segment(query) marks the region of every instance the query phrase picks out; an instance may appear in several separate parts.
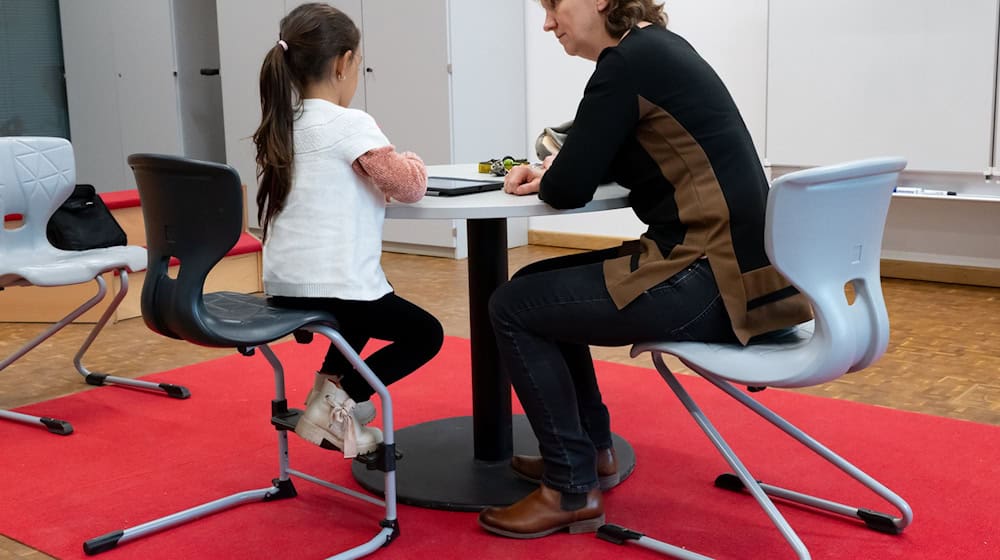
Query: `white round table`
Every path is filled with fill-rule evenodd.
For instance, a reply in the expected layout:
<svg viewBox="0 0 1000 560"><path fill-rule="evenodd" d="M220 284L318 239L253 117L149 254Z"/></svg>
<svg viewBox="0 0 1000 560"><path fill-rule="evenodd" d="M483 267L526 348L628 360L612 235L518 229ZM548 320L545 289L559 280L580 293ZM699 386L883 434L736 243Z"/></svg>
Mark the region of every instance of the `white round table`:
<svg viewBox="0 0 1000 560"><path fill-rule="evenodd" d="M387 207L386 218L424 219L497 219L582 213L628 207L627 190L617 185L606 185L598 188L593 200L584 207L571 210L557 210L538 199L538 195L516 196L497 191L455 196L427 196L417 203L409 204L394 202ZM478 173L476 164L454 164L448 165L428 166L429 176L485 180L502 180L502 178Z"/></svg>
<svg viewBox="0 0 1000 560"><path fill-rule="evenodd" d="M493 291L508 279L507 238L507 218L571 214L628 207L627 190L617 185L606 185L598 188L593 200L584 207L571 210L556 210L540 200L537 195L513 196L500 190L459 196L427 196L415 204L391 203L387 208L387 218L430 219L467 219L472 395L472 415L431 421L396 431L396 446L402 454L397 474L397 496L401 503L451 510L476 511L491 505L510 505L538 487L515 476L508 465L513 454L538 454L537 442L525 417L512 415L510 381L500 369L494 334L488 314L488 302ZM492 179L490 175L478 173L476 164L429 166L429 176L478 179ZM377 493L384 491L384 476L356 461L351 469L355 478L363 487ZM615 447L623 478L631 473L636 461L631 446L619 436L615 436Z"/></svg>

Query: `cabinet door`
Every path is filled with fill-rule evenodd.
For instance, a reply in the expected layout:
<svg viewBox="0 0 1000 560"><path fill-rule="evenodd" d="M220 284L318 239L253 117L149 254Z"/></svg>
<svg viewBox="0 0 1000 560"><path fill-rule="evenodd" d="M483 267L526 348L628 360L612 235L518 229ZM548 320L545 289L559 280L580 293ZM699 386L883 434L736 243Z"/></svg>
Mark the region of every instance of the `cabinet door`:
<svg viewBox="0 0 1000 560"><path fill-rule="evenodd" d="M127 184L127 168L122 160L123 152L117 96L115 92L117 80L114 61L115 46L107 13L111 7L110 0L92 3L86 3L70 0L61 0L60 13L71 140L75 156L77 182L93 184L101 191L121 189Z"/></svg>
<svg viewBox="0 0 1000 560"><path fill-rule="evenodd" d="M78 183L93 183L99 191L112 191L130 188L134 181L126 162L127 155L137 152L181 154L181 146L171 11L169 3L132 2L125 0L96 0L86 3L63 0L60 4L64 47L71 137L76 155Z"/></svg>
<svg viewBox="0 0 1000 560"><path fill-rule="evenodd" d="M363 0L363 36L364 76L366 108L399 151L412 151L418 153L428 165L452 163L449 56L447 0ZM466 256L464 221L446 220L387 220L383 231L386 249L462 258Z"/></svg>
<svg viewBox="0 0 1000 560"><path fill-rule="evenodd" d="M226 161L221 81L218 73L220 69L219 43L216 4L202 0L173 0L173 23L176 46L178 99L181 133L184 155L192 158L223 163Z"/></svg>
<svg viewBox="0 0 1000 560"><path fill-rule="evenodd" d="M417 152L428 164L452 163L449 71L447 9L446 0L426 0L401 2L397 0L363 0L363 45L366 107L397 149Z"/></svg>
<svg viewBox="0 0 1000 560"><path fill-rule="evenodd" d="M113 0L111 9L105 15L111 19L115 48L115 59L118 82L117 90L124 156L139 152L147 152L182 155L174 41L171 7L168 3L154 2L136 2L129 0ZM116 186L112 191L132 185L131 179L128 184ZM123 158L120 165L127 165Z"/></svg>

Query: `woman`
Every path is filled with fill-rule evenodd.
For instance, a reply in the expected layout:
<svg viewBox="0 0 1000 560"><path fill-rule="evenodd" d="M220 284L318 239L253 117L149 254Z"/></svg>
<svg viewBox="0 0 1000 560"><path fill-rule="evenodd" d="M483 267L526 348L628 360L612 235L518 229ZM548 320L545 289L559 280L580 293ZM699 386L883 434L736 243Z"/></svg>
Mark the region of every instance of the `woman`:
<svg viewBox="0 0 1000 560"><path fill-rule="evenodd" d="M714 71L683 38L667 30L663 6L650 0L540 0L546 12L544 30L553 32L567 53L597 62L562 148L544 170L516 166L505 179L505 192L517 195L536 194L555 209L585 206L601 183L613 181L629 189L633 212L650 227L640 239L617 248L551 259L528 266L493 294L490 309L502 361L540 444L541 457L516 456L511 465L519 476L540 481L539 489L510 507L484 509L478 520L486 530L509 537L534 538L567 528L570 532L595 531L604 521L602 492L620 481L611 435L609 416L598 388L588 345L619 346L654 340L690 340L747 343L751 337L808 320L811 316L807 301L767 262L762 235L768 186L750 136L732 98Z"/></svg>
<svg viewBox="0 0 1000 560"><path fill-rule="evenodd" d="M361 64L359 30L347 15L329 5L309 2L294 9L281 20L279 39L265 57L260 74L262 121L254 136L260 185L257 198L264 239L263 277L265 290L275 304L286 307L329 310L338 318L338 330L359 354L372 337L391 342L367 356L365 362L386 386L402 378L434 357L444 341L441 324L426 311L395 294L380 265L385 205L390 198L414 203L425 194L427 171L420 157L408 152L398 154L369 114L348 107L356 91ZM373 452L382 441L381 430L364 425L374 419L373 389L331 343L308 397L295 433L317 445L326 441L343 450L345 459Z"/></svg>

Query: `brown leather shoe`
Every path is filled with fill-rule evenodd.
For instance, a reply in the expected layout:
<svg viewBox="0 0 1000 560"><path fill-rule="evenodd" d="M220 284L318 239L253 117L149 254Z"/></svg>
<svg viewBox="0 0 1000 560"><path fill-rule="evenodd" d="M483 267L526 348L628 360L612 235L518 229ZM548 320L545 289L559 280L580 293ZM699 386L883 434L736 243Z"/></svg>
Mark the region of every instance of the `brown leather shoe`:
<svg viewBox="0 0 1000 560"><path fill-rule="evenodd" d="M479 524L487 531L512 538L525 539L542 537L564 529L573 534L577 533L594 532L605 523L605 518L601 491L595 488L586 494L586 505L578 510L566 511L561 508L562 493L541 484L538 489L513 505L503 508L491 507L482 511L479 516Z"/></svg>
<svg viewBox="0 0 1000 560"><path fill-rule="evenodd" d="M599 486L601 490L606 491L618 485L621 480L618 468L616 454L613 447L611 448L597 450L597 472L599 479ZM517 476L539 484L545 467L541 456L514 455L511 461L511 467Z"/></svg>

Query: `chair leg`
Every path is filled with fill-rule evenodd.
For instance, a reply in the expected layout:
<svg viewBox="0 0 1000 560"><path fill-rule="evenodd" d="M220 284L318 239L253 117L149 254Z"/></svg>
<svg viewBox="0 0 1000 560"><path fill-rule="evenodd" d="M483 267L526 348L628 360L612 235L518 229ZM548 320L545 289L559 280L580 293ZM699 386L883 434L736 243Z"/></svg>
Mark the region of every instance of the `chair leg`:
<svg viewBox="0 0 1000 560"><path fill-rule="evenodd" d="M179 399L186 399L190 397L190 392L186 387L165 383L158 383L115 376L89 371L82 363L83 356L116 310L128 292L128 275L126 269L119 269L121 288L93 328L79 349L74 357L74 365L76 369L89 385L100 386L110 383L165 393L169 397ZM98 275L97 280L100 286L100 295L102 299L106 290L103 278Z"/></svg>
<svg viewBox="0 0 1000 560"><path fill-rule="evenodd" d="M637 545L671 557L683 560L712 560L712 558L666 543L629 529L613 524L607 524L600 527L597 532L597 537L614 544L622 545L633 541Z"/></svg>
<svg viewBox="0 0 1000 560"><path fill-rule="evenodd" d="M69 422L49 417L42 417L25 414L12 411L0 410L0 419L5 419L34 425L35 424L45 428L52 433L59 435L69 435L73 433L73 427Z"/></svg>
<svg viewBox="0 0 1000 560"><path fill-rule="evenodd" d="M51 326L5 359L0 364L0 371L1 371L22 357L37 346L52 336L67 325L101 301L107 293L107 288L106 283L100 275L95 279L98 285L98 292L92 297L72 311L59 321Z"/></svg>
<svg viewBox="0 0 1000 560"><path fill-rule="evenodd" d="M884 499L899 511L899 516L843 504L771 485L760 483L761 488L769 495L863 521L871 529L890 534L898 534L912 522L912 510L905 500L872 477L757 401L738 390L726 381L705 375L707 380L753 411ZM739 488L728 484L730 475L722 475L716 484L721 487L738 490Z"/></svg>
<svg viewBox="0 0 1000 560"><path fill-rule="evenodd" d="M267 344L258 347L273 369L275 381L275 398L272 402L272 422L278 429L278 442L279 476L272 481L271 487L237 493L201 505L126 529L112 532L86 541L83 546L86 554L91 555L110 550L126 542L197 519L203 516L252 501L267 501L295 497L297 493L291 480L293 476L385 508L385 518L379 522L379 529L370 540L331 557L327 560L351 560L363 557L390 543L399 536L399 527L396 515L396 491L395 454L392 399L385 386L336 330L323 326L309 326L304 329L323 334L338 348L380 396L382 405L384 442L379 447L373 467L385 471L385 500L379 500L356 491L290 468L287 419L298 413L287 408L283 365ZM254 349L240 349L245 355L252 355Z"/></svg>
<svg viewBox="0 0 1000 560"><path fill-rule="evenodd" d="M658 371L717 449L757 501L785 539L793 549L800 560L805 560L812 558L804 544L733 451L672 373L663 361L661 353L653 353L653 361Z"/></svg>
<svg viewBox="0 0 1000 560"><path fill-rule="evenodd" d="M381 547L389 544L399 536L399 526L397 516L396 468L396 450L394 440L394 416L392 399L387 388L347 342L338 331L326 326L318 325L307 329L321 334L329 339L348 360L376 392L379 396L382 407L382 420L383 442L379 447L375 466L370 464L369 468L378 468L384 472L384 501L385 517L380 523L381 530L368 542L331 557L327 560L350 560L367 555ZM348 489L332 488L342 492ZM357 492L347 491L352 496Z"/></svg>
<svg viewBox="0 0 1000 560"><path fill-rule="evenodd" d="M81 364L82 357L127 294L128 284L127 270L121 269L120 273L122 288L112 301L91 331L74 358L74 365L88 384L100 386L106 383L114 383L163 392L172 398L185 399L191 395L186 387L163 383L154 383L118 377L97 373L92 373ZM95 278L98 288L96 294L5 359L0 364L0 371L6 368L102 301L107 293L107 284L101 275ZM36 416L10 411L0 410L0 418L40 426L58 435L68 435L74 432L70 422L53 418Z"/></svg>
<svg viewBox="0 0 1000 560"><path fill-rule="evenodd" d="M901 512L899 518L760 483L750 473L665 364L660 353L653 351L652 358L657 370L736 474L719 476L715 485L732 490L746 489L756 500L793 549L800 560L812 558L807 549L767 495L772 495L795 502L862 520L870 527L883 532L898 533L912 521L912 512L908 504L883 485L750 397L744 394L725 381L705 374L707 380L855 479L889 502ZM703 557L620 527L609 527L601 538L622 544L629 540L667 555L688 560L701 560Z"/></svg>
<svg viewBox="0 0 1000 560"><path fill-rule="evenodd" d="M272 501L277 499L294 497L295 491L289 480L284 485L276 481L271 487L237 493L200 505L139 525L122 530L113 532L88 540L83 544L84 552L88 555L93 555L113 549L117 546L153 533L173 527L204 516L245 503L253 501Z"/></svg>

